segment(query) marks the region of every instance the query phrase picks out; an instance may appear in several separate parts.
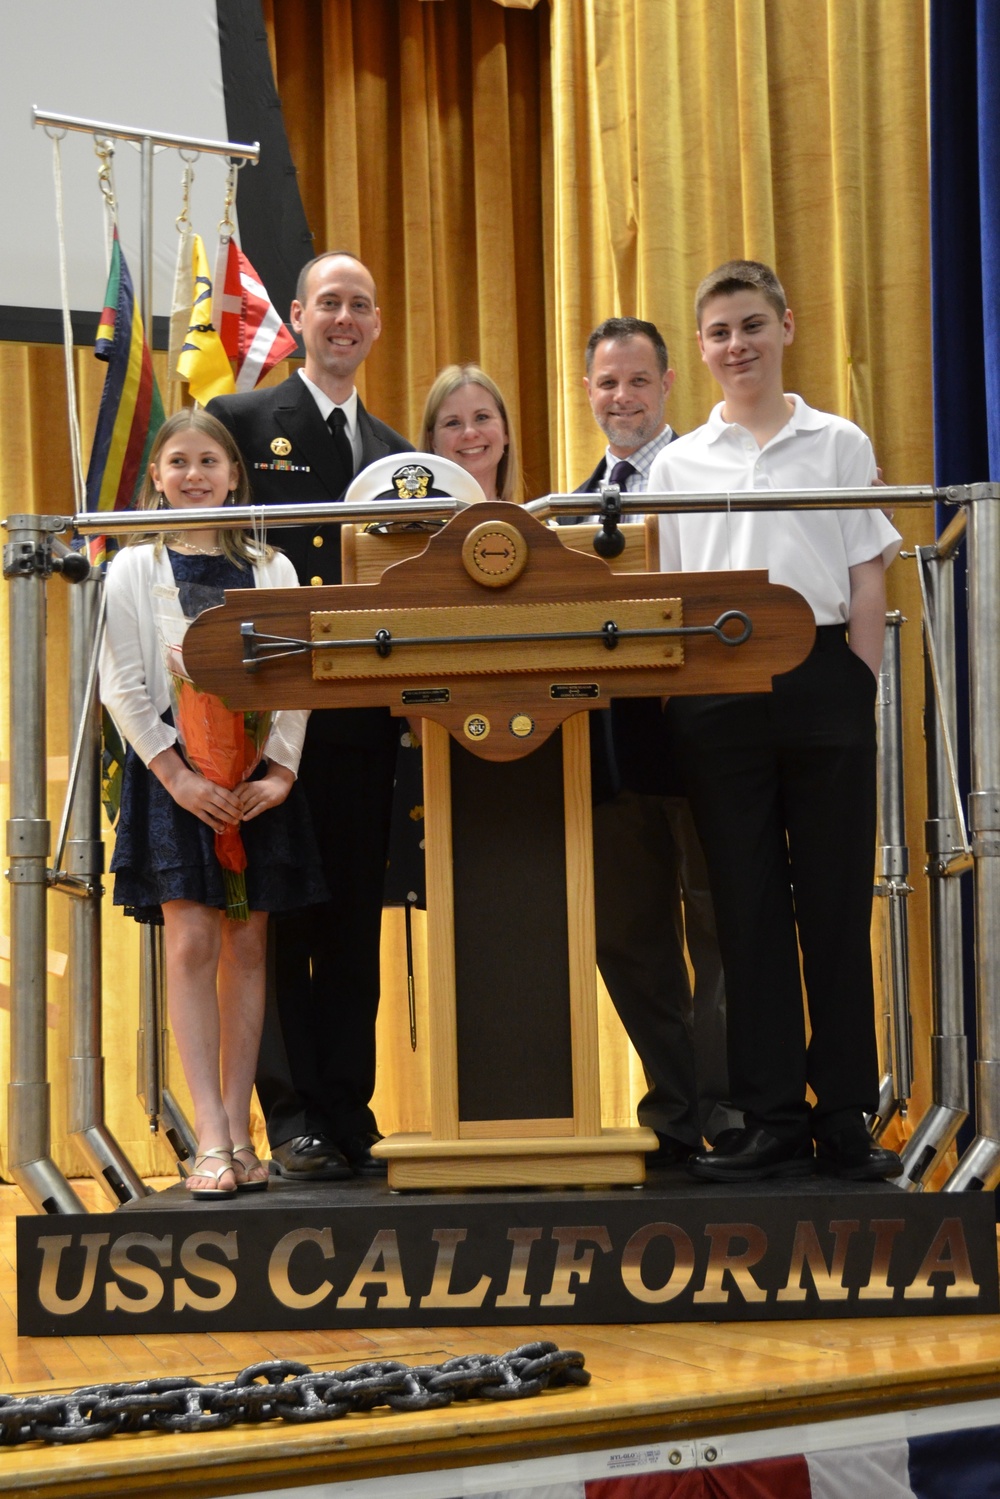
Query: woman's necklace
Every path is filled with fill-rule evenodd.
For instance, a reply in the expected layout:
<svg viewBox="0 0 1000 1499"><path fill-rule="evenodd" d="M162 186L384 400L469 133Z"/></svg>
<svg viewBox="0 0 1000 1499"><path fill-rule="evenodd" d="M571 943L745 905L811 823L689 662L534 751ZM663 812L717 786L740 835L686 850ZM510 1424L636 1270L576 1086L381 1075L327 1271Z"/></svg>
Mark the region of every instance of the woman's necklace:
<svg viewBox="0 0 1000 1499"><path fill-rule="evenodd" d="M192 542L186 542L170 537L167 544L173 550L192 555L219 556L223 554L223 548L219 545L208 547L200 546Z"/></svg>

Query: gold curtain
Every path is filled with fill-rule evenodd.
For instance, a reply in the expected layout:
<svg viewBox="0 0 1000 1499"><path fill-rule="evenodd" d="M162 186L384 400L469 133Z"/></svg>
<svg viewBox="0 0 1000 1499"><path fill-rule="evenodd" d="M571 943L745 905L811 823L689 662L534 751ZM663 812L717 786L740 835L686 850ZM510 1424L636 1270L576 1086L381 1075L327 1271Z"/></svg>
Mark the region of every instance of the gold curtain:
<svg viewBox="0 0 1000 1499"><path fill-rule="evenodd" d="M527 489L535 495L549 489L549 419L546 388L546 254L541 164L549 158L548 32L546 8L529 13L477 0L471 5L407 0L374 6L367 0L265 0L278 88L315 249L346 247L361 255L376 277L384 332L359 379L368 406L408 436L417 436L425 394L442 364L469 359L480 361L505 392L521 446Z"/></svg>
<svg viewBox="0 0 1000 1499"><path fill-rule="evenodd" d="M604 450L579 379L586 334L604 317L616 312L650 318L664 332L677 374L668 414L681 433L701 423L717 397L694 340L693 295L703 274L729 257L759 258L776 265L797 318L796 339L786 358L787 385L815 405L851 418L869 432L888 483L931 483L933 476L930 309L927 51L925 7L904 0L552 0L551 51L554 192L553 196L552 479L558 489L574 486ZM926 794L919 705L923 697L919 592L912 561L899 560L888 573L889 604L910 622L902 629L907 827L911 844L919 850ZM926 881L916 880L910 903L910 963L917 1069L913 1117L919 1118L929 1087L929 966ZM896 515L907 550L934 537L929 511ZM877 963L884 965L883 902L876 901L872 935Z"/></svg>
<svg viewBox="0 0 1000 1499"><path fill-rule="evenodd" d="M728 256L749 255L776 263L798 321L788 360L789 387L857 421L871 434L888 482L928 482L932 476L925 14L911 0L556 0L526 10L476 0L263 0L279 93L316 248L351 247L373 267L385 330L363 373L363 396L377 415L414 436L427 388L442 363L478 358L503 387L520 437L529 494L578 484L603 449L581 386L584 343L598 320L618 311L653 318L667 336L678 377L669 415L682 432L702 421L714 398L693 337L692 296L701 274ZM0 472L3 513L72 509L62 356L58 349L0 345ZM168 1168L170 1153L151 1140L132 1092L137 972L135 931L107 902L105 928L105 1032L109 1124L140 1171ZM384 1128L420 1128L426 1117L425 1049L409 1053L398 913L390 913L384 950L386 1002L380 1024L379 1115ZM66 1171L79 1169L66 1133L65 901L52 897L49 944L53 1154ZM49 589L49 816L58 819L66 773L65 589L58 579ZM639 1080L606 1005L602 1022L605 1119L627 1123ZM928 1067L925 895L917 880L911 903L911 962L922 1103ZM890 574L891 603L910 618L904 633L905 689L911 706L922 696L913 565L898 561ZM906 765L910 843L920 847L923 784L918 710L910 706ZM87 350L76 355L85 447L93 430L102 373ZM931 519L913 511L899 518L908 543L930 539ZM6 1049L6 967L0 947L0 1044ZM6 611L0 611L3 693L7 692ZM0 896L0 939L8 932L6 884ZM422 967L418 966L418 1020L424 1040ZM1 817L7 817L7 775L0 768Z"/></svg>
<svg viewBox="0 0 1000 1499"><path fill-rule="evenodd" d="M613 311L648 317L664 331L678 377L671 399L671 418L680 432L699 424L716 398L694 341L693 294L702 275L727 258L745 256L776 264L797 318L796 340L786 359L789 388L802 391L811 403L849 417L869 431L889 482L926 482L932 474L926 64L923 7L901 0L669 0L556 0L552 7L552 83L554 146L554 297L560 396L553 462L559 485L577 481L603 446L576 375L589 328ZM904 328L913 348L905 354L898 340Z"/></svg>

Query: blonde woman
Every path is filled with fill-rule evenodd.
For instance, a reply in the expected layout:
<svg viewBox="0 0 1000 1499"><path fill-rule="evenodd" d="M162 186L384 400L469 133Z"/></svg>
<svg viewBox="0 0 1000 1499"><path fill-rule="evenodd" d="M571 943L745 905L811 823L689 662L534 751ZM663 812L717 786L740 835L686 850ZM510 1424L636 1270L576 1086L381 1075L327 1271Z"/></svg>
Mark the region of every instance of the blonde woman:
<svg viewBox="0 0 1000 1499"><path fill-rule="evenodd" d="M487 499L520 503L523 497L518 453L503 396L494 381L475 363L451 364L440 372L428 393L417 448L453 460L477 479Z"/></svg>

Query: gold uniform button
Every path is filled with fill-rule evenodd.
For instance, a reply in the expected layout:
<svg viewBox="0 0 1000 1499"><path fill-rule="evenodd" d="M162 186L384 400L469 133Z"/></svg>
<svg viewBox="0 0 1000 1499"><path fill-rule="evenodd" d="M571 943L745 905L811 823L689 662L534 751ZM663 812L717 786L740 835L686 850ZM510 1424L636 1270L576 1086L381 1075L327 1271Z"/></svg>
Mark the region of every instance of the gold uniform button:
<svg viewBox="0 0 1000 1499"><path fill-rule="evenodd" d="M320 535L314 535L312 542L313 546L320 549L324 544L324 538Z"/></svg>
<svg viewBox="0 0 1000 1499"><path fill-rule="evenodd" d="M310 584L313 586L322 586L324 581L323 578L318 575L313 575L310 580Z"/></svg>

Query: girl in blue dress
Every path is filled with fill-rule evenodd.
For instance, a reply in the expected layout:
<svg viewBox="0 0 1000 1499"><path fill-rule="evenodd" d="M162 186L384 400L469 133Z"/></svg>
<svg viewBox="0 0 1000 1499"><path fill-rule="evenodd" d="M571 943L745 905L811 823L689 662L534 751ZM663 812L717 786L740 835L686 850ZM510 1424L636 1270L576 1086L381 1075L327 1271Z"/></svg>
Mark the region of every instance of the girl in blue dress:
<svg viewBox="0 0 1000 1499"><path fill-rule="evenodd" d="M194 1106L197 1158L186 1184L193 1197L214 1199L267 1188L268 1175L250 1143L249 1112L263 1017L268 913L307 906L326 898L315 841L296 775L308 713L283 711L273 713L258 769L231 789L213 782L188 762L171 713L171 675L183 682L180 644L186 624L205 608L222 603L225 588L296 587L295 570L285 556L231 528L170 533L166 516L163 533L137 539L114 557L106 579L106 632L100 660L101 697L128 746L112 870L115 874L114 901L142 920L163 922L169 1014ZM140 507L185 510L251 503L245 466L227 429L203 411L184 410L167 420L156 436ZM227 882L215 851L215 836L237 825L246 851L246 920L227 915Z"/></svg>

